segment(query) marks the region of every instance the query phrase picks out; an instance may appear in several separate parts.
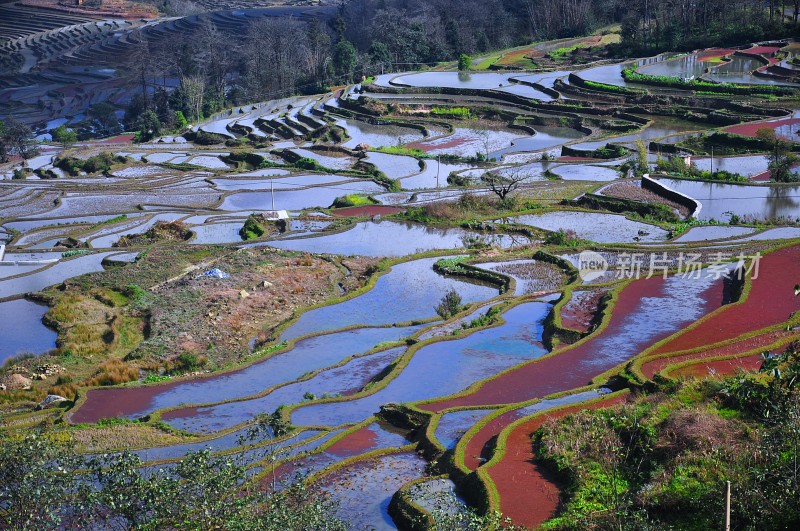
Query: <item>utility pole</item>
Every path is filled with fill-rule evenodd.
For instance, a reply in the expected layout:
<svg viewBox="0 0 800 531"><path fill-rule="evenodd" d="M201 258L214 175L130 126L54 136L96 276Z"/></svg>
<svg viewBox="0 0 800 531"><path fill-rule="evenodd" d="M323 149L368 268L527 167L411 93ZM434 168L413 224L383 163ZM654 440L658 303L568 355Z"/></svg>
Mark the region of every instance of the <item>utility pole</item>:
<svg viewBox="0 0 800 531"><path fill-rule="evenodd" d="M436 184L437 190L439 187L439 183L440 165L440 161L441 155L437 155L437 167Z"/></svg>
<svg viewBox="0 0 800 531"><path fill-rule="evenodd" d="M713 179L714 172L713 168L714 160L714 148L712 144L711 149L711 178Z"/></svg>
<svg viewBox="0 0 800 531"><path fill-rule="evenodd" d="M727 481L726 503L725 526L725 531L730 531L730 523L731 501L731 482Z"/></svg>
<svg viewBox="0 0 800 531"><path fill-rule="evenodd" d="M270 179L271 187L272 211L274 212L275 210L275 204L274 185L274 179L272 178Z"/></svg>

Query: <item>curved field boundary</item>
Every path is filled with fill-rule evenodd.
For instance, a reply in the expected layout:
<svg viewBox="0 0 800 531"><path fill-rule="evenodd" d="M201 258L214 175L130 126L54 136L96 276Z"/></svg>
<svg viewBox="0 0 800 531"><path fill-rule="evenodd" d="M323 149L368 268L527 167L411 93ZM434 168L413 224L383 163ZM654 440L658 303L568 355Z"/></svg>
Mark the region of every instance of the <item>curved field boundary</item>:
<svg viewBox="0 0 800 531"><path fill-rule="evenodd" d="M567 344L572 344L589 335L600 325L605 318L607 305L610 299L609 291L602 287L569 285L562 291L562 296L554 306L552 311L546 322L546 333L552 334L552 338ZM574 325L579 323L570 322L571 327L565 324L564 310L573 300L577 293L598 290L604 291L593 305L585 312L591 315L588 328L577 329ZM555 343L554 348L559 347Z"/></svg>
<svg viewBox="0 0 800 531"><path fill-rule="evenodd" d="M691 377L698 378L708 377L714 375L732 375L741 370L751 372L756 371L760 368L764 358L759 354L745 354L736 357L726 358L718 360L704 360L687 362L671 369L667 372L662 373L666 377L673 378L687 378Z"/></svg>
<svg viewBox="0 0 800 531"><path fill-rule="evenodd" d="M499 327L507 323L502 315L518 305L537 301L541 298L537 296L517 297L513 302L503 307L503 311L491 325L484 327L479 327L467 330L463 333L455 336L451 335L433 337L413 344L398 359L388 374L374 385L355 394L344 397L334 397L317 400L313 404L338 403L353 401L374 394L383 389L405 369L419 349L434 343L459 340L477 332ZM291 414L294 410L309 405L306 403L289 405L281 411L283 420L290 422ZM432 412L411 407L416 411L430 417ZM503 300L504 296L499 296L489 301L498 301ZM462 317L470 314L472 310L462 313L457 317ZM486 304L487 300L478 304Z"/></svg>
<svg viewBox="0 0 800 531"><path fill-rule="evenodd" d="M476 470L481 466L482 454L487 444L492 438L496 437L509 425L521 419L518 410L531 406L546 400L550 400L584 392L597 388L595 385L574 389L539 399L536 399L517 404L511 404L487 415L472 426L462 437L456 446L453 459L454 466L463 474L468 474ZM589 401L574 403L550 408L532 415L540 415Z"/></svg>
<svg viewBox="0 0 800 531"><path fill-rule="evenodd" d="M642 375L646 378L651 380L659 374L663 375L672 366L690 361L699 362L705 359L724 359L730 357L736 357L748 352L774 350L790 342L797 334L791 335L785 329L769 330L762 334L748 337L739 341L734 341L719 347L699 350L694 352L684 354L678 353L669 354L653 358L645 358L637 362L637 370L632 370L636 376Z"/></svg>
<svg viewBox="0 0 800 531"><path fill-rule="evenodd" d="M440 420L445 414L462 411L479 409L489 411L503 409L493 406L453 408L442 412L432 413L422 411L423 414L430 415L428 424L421 440L426 450L436 455L449 454L444 457L444 460L449 467L451 475L460 478L469 473L471 470L463 466L459 466L454 457L457 448L449 452L437 437L435 433L438 428ZM412 410L417 411L421 411L412 406ZM463 439L472 428L464 434Z"/></svg>
<svg viewBox="0 0 800 531"><path fill-rule="evenodd" d="M254 476L254 481L264 487L265 483L286 478L291 471L291 466L293 462L306 457L324 453L327 449L353 434L365 428L378 419L370 417L355 425L344 425L332 428L327 428L323 435L312 440L316 440L338 430L343 430L318 447L312 450L282 459L273 460L268 457L262 460L254 462L249 466L263 469ZM368 452L347 458L339 461L355 462L364 457L374 457L374 454L386 453L386 449L379 449L374 451ZM303 479L310 482L311 478L325 475L329 469L333 470L334 463L323 468ZM405 448L410 445L401 447Z"/></svg>
<svg viewBox="0 0 800 531"><path fill-rule="evenodd" d="M503 372L493 377L476 383L465 392L436 401L429 401L417 406L422 410L438 412L452 407L515 403L587 385L591 381L597 381L616 372L631 360L623 361L612 366L598 367L596 371L589 368L582 375L568 369L582 360L593 358L592 343L622 325L620 314L627 315L633 310L641 299L659 295L663 287L663 279L654 277L626 283L613 292L608 305L610 316L598 329L596 333L564 349ZM675 333L665 332L652 338L653 342L668 338ZM715 283L703 292L706 296L722 288ZM711 301L706 301L710 311Z"/></svg>
<svg viewBox="0 0 800 531"><path fill-rule="evenodd" d="M689 208L691 217L697 217L702 209L702 203L694 198L674 190L657 180L647 175L641 177L641 184L642 188L649 190L669 200L675 201Z"/></svg>
<svg viewBox="0 0 800 531"><path fill-rule="evenodd" d="M389 513L399 528L415 531L425 531L436 528L435 521L431 512L424 508L414 501L409 492L415 485L437 479L450 479L445 475L440 476L425 477L414 480L406 484L394 494L389 506Z"/></svg>
<svg viewBox="0 0 800 531"><path fill-rule="evenodd" d="M547 473L536 464L531 435L546 422L584 409L599 409L622 403L628 396L628 389L590 401L540 413L514 422L500 433L494 455L488 463L477 470L476 476L484 485L489 494L489 507L500 512L511 519L515 524L531 527L537 527L555 514L560 502L560 491L556 483L549 478Z"/></svg>
<svg viewBox="0 0 800 531"><path fill-rule="evenodd" d="M785 334L796 331L792 328L800 316L800 298L794 295L794 287L800 280L800 245L794 242L768 252L762 257L758 278L754 279L748 274L741 296L737 302L722 307L698 320L682 331L654 344L629 363L625 371L637 382L645 383L657 377L658 373L670 373L674 364L691 366L693 360L700 362L705 358L718 362L726 358L734 358L747 354L753 354L752 350L777 348L786 344Z"/></svg>
<svg viewBox="0 0 800 531"><path fill-rule="evenodd" d="M162 390L167 390L180 384L201 379L189 377L178 379L165 383L126 385L92 389L82 388L78 390L78 396L75 405L67 415L66 420L73 423L88 422L92 423L104 418L102 408L104 404L123 402L122 396L128 396L124 401L124 409L114 416L134 414L144 407L144 401ZM315 309L342 303L371 291L381 276L390 272L393 265L423 258L450 255L454 251L450 250L445 252L434 251L406 257L380 261L378 273L372 276L365 286L346 295L305 308L276 328L273 333L277 337L299 319L302 314ZM266 356L254 355L247 363L217 372L203 378L208 379L229 373L239 371L257 363L263 362L271 357L290 351L298 341L309 338L364 327L364 325L352 325L345 328L307 334L288 340L286 346L276 349L277 343L263 347L260 352L267 352ZM182 407L210 405L214 404L186 404ZM96 407L101 410L92 413L91 409ZM112 396L119 394L119 399ZM158 412L152 412L156 417ZM384 327L394 326L390 324Z"/></svg>
<svg viewBox="0 0 800 531"><path fill-rule="evenodd" d="M735 303L723 307L688 327L681 333L653 348L648 355L686 350L735 337L786 321L792 314L800 309L800 299L794 293L794 286L800 283L800 244L781 248L763 256L761 260L758 278L750 280L741 299Z"/></svg>

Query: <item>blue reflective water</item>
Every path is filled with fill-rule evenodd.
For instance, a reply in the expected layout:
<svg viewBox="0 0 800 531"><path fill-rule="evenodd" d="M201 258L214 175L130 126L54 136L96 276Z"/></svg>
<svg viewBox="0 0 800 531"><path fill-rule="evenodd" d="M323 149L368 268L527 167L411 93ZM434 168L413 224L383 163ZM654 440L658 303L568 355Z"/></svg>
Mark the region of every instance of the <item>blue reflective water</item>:
<svg viewBox="0 0 800 531"><path fill-rule="evenodd" d="M437 316L434 307L450 289L454 289L461 295L463 304L487 300L498 294L498 289L484 285L468 283L436 273L432 268L438 258L428 258L393 265L391 271L381 276L371 290L357 297L335 305L323 307L306 312L290 327L281 336L282 340L295 338L309 333L340 328L357 324L376 325L407 322L417 319L425 319Z"/></svg>
<svg viewBox="0 0 800 531"><path fill-rule="evenodd" d="M533 302L519 305L502 315L507 322L500 327L479 331L462 339L440 342L425 346L416 352L406 368L384 388L371 395L347 402L312 405L295 410L292 414L292 423L299 425L335 425L358 422L377 412L383 403L409 403L451 394L464 389L476 381L483 379L520 363L540 357L548 352L540 342L543 328L543 322L552 307L549 303Z"/></svg>

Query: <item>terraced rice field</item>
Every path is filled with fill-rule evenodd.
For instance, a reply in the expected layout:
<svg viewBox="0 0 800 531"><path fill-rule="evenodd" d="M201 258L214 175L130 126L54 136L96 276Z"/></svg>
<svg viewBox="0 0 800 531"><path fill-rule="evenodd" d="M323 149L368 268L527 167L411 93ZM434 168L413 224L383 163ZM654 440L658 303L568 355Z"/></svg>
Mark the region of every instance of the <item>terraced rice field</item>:
<svg viewBox="0 0 800 531"><path fill-rule="evenodd" d="M677 116L664 116L663 106L640 95L582 87L570 77L672 97L670 91L626 83L620 73L626 64L640 64L641 73L706 76L709 69L751 77L750 62L716 62L733 51L713 49L678 58L533 73L423 72L385 75L355 91L279 99L226 111L196 126L219 141L214 146L197 145L190 129L151 143L135 144L124 138L64 148L51 144L24 179L11 179L20 161L0 165L0 359L31 353L7 364L1 377L24 376L17 364L59 363L74 373L69 409L46 410L78 432L115 419L134 430L168 430L162 445L115 440L114 451L131 450L155 467L202 447L243 460L265 490L301 471L308 485L338 502L338 515L358 528L396 528L391 501L397 491L414 493L417 514L432 503L425 489L453 492L446 510L458 513L470 505L499 510L518 524L535 527L558 513L560 486L537 466L530 437L545 421L587 408L614 407L632 393L617 379L649 385L673 379L712 377L759 368L761 352L777 352L798 337L800 266L800 204L796 187L773 183L711 183L665 175L641 181L627 174L636 140L643 140L650 172L661 149L680 151L698 132L751 135L760 127L792 128L795 100L779 100L774 106L734 103L723 109L737 124L721 127L711 110L673 101ZM754 175L765 171L765 153L696 157L698 167ZM122 156L107 173L66 175L57 162L67 154L85 159L101 152ZM96 385L93 361L106 356L133 369L133 376L118 385ZM68 39L90 30L101 47L83 46L81 53L99 54L124 23L77 22ZM55 376L15 390L27 409L53 389ZM551 50L518 50L497 64L517 64ZM267 417L272 422L253 445L238 438ZM92 338L93 352L66 351L79 333ZM604 268L596 278L585 279L588 252ZM168 35L175 23L159 22L147 26ZM313 140L322 131L336 130L339 140ZM774 48L748 49L768 61ZM740 280L732 273L737 265L749 271ZM189 370L177 370L188 358L196 362ZM47 120L65 111L49 107ZM53 46L36 39L25 46ZM458 302L444 308L447 294Z"/></svg>

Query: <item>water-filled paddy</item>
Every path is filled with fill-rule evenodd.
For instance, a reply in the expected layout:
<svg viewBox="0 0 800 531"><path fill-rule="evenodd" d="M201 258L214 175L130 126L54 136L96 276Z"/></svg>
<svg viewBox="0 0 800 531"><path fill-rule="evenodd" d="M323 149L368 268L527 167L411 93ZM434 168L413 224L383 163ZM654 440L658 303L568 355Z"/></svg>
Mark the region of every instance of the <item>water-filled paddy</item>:
<svg viewBox="0 0 800 531"><path fill-rule="evenodd" d="M249 190L258 190L263 191L273 189L277 191L294 190L313 186L328 185L341 182L352 181L352 177L337 175L323 175L314 174L310 175L301 175L283 176L261 179L246 178L232 178L216 179L213 181L217 189L226 191Z"/></svg>
<svg viewBox="0 0 800 531"><path fill-rule="evenodd" d="M391 124L383 125L377 125L351 119L341 119L334 122L339 126L345 128L350 138L350 139L341 144L345 147L354 148L360 144L366 144L371 147L394 146L416 141L423 139L423 134L418 130Z"/></svg>
<svg viewBox="0 0 800 531"><path fill-rule="evenodd" d="M800 227L794 226L796 227L781 227L769 229L758 233L733 240L733 242L750 241L760 241L778 239L793 239L800 238Z"/></svg>
<svg viewBox="0 0 800 531"><path fill-rule="evenodd" d="M733 173L737 173L744 176L753 176L768 171L768 163L766 155L744 155L746 156L724 157L701 157L693 158L692 161L701 171L711 171L713 162L713 171L727 171Z"/></svg>
<svg viewBox="0 0 800 531"><path fill-rule="evenodd" d="M319 152L300 148L298 148L291 150L296 154L304 158L308 158L314 160L322 166L328 168L340 170L350 169L356 160L351 157L343 155L339 156L324 154Z"/></svg>
<svg viewBox="0 0 800 531"><path fill-rule="evenodd" d="M449 72L426 72L414 74L399 76L392 79L391 83L398 86L429 87L437 87L483 89L493 89L514 84L510 81L510 74L487 73Z"/></svg>
<svg viewBox="0 0 800 531"><path fill-rule="evenodd" d="M620 177L620 172L612 168L591 165L575 164L568 164L555 167L551 171L558 176L565 180L605 181L610 181Z"/></svg>
<svg viewBox="0 0 800 531"><path fill-rule="evenodd" d="M689 54L678 58L655 62L638 68L638 72L647 75L666 76L670 77L689 78L695 78L699 77L710 67L718 66L719 63L715 63L701 60L703 56L700 52L695 54Z"/></svg>
<svg viewBox="0 0 800 531"><path fill-rule="evenodd" d="M495 159L500 159L506 154L521 152L545 150L583 137L585 135L577 130L566 127L557 127L535 126L536 135L529 137L523 137L515 139L511 141L511 146L494 151L490 154L490 158Z"/></svg>
<svg viewBox="0 0 800 531"><path fill-rule="evenodd" d="M476 409L472 410L463 410L443 414L439 420L434 435L439 442L443 445L446 450L454 449L463 435L467 431L481 419L493 411L490 409Z"/></svg>
<svg viewBox="0 0 800 531"><path fill-rule="evenodd" d="M487 300L499 294L497 288L475 283L470 283L436 273L432 268L438 258L426 258L403 263L392 266L391 271L381 276L371 290L359 296L338 304L314 309L304 313L301 317L280 336L282 340L291 339L310 333L341 328L358 324L371 325L383 325L431 318L436 316L434 307L448 290L454 289L461 295L463 304Z"/></svg>
<svg viewBox="0 0 800 531"><path fill-rule="evenodd" d="M479 153L484 155L489 154L490 158L497 158L506 152L506 148L514 150L512 144L519 143L523 138L527 142L536 143L536 137L532 137L523 131L499 129L490 129L483 126L478 126L474 129L456 127L451 135L409 144L409 147L420 149L432 155L440 155L450 154L465 157L474 157ZM548 143L552 141L548 136L543 142ZM524 151L530 149L517 149L517 151Z"/></svg>
<svg viewBox="0 0 800 531"><path fill-rule="evenodd" d="M759 220L782 218L789 218L793 220L800 218L800 186L754 186L720 183L711 183L695 181L671 179L659 179L668 187L700 201L702 209L698 216L702 220L728 221L731 213L740 216L747 216Z"/></svg>
<svg viewBox="0 0 800 531"><path fill-rule="evenodd" d="M223 223L212 223L190 227L196 235L189 243L196 244L212 244L233 243L241 241L241 237L239 232L243 225L242 221Z"/></svg>
<svg viewBox="0 0 800 531"><path fill-rule="evenodd" d="M408 489L408 493L414 503L431 513L435 518L440 515L456 515L460 514L467 515L467 507L466 502L457 495L456 490L455 483L448 479L435 479L427 480L415 483Z"/></svg>
<svg viewBox="0 0 800 531"><path fill-rule="evenodd" d="M579 238L601 243L625 242L630 243L637 241L645 242L665 240L668 235L667 231L653 225L629 220L622 215L587 212L565 211L526 215L509 218L512 222L533 226L552 231L557 231L561 229L574 231Z"/></svg>
<svg viewBox="0 0 800 531"><path fill-rule="evenodd" d="M402 188L408 190L437 188L448 186L447 179L451 172L457 173L471 167L467 164L461 164L443 163L433 159L425 160L426 168L419 173L400 179Z"/></svg>
<svg viewBox="0 0 800 531"><path fill-rule="evenodd" d="M550 303L540 302L520 304L502 315L506 323L498 327L476 332L464 338L430 344L420 348L400 374L382 389L370 395L352 401L305 406L292 412L292 423L299 425L323 425L336 426L344 423L359 422L376 412L382 404L391 402L400 403L414 402L442 396L462 390L475 381L488 377L510 367L539 357L547 353L541 342L544 320L551 308Z"/></svg>
<svg viewBox="0 0 800 531"><path fill-rule="evenodd" d="M236 371L193 380L150 387L91 391L86 403L71 417L74 422L92 421L115 416L138 417L159 409L177 406L183 404L205 404L246 397L266 391L269 387L296 379L308 372L338 363L349 356L364 352L385 341L395 341L414 333L414 328L365 328L309 338L297 343L293 349Z"/></svg>
<svg viewBox="0 0 800 531"><path fill-rule="evenodd" d="M113 254L115 254L110 252L82 256L61 262L35 273L21 277L0 281L0 298L38 291L48 286L62 282L67 279L84 274L103 270L102 262L104 258Z"/></svg>
<svg viewBox="0 0 800 531"><path fill-rule="evenodd" d="M390 178L397 179L414 175L420 172L420 165L418 160L410 156L398 155L376 152L370 152L364 161L373 164Z"/></svg>
<svg viewBox="0 0 800 531"><path fill-rule="evenodd" d="M347 255L382 256L402 256L435 249L452 249L465 247L471 237L495 245L506 247L528 243L526 238L514 238L508 235L496 234L484 235L458 228L438 228L407 222L384 220L377 222L370 221L358 223L350 230L344 232L307 238L272 241L265 244L278 248L288 250Z"/></svg>
<svg viewBox="0 0 800 531"><path fill-rule="evenodd" d="M622 71L632 63L622 63L596 67L576 72L576 75L585 80L619 86L623 86L627 85L626 81L622 78Z"/></svg>
<svg viewBox="0 0 800 531"><path fill-rule="evenodd" d="M553 101L553 97L531 86L521 84L517 84L501 88L498 88L499 91L545 102Z"/></svg>
<svg viewBox="0 0 800 531"><path fill-rule="evenodd" d="M388 512L388 507L394 493L407 482L423 476L427 462L413 452L385 456L354 464L339 470L321 480L322 491L338 503L336 515L346 521L355 529L386 530L397 529Z"/></svg>
<svg viewBox="0 0 800 531"><path fill-rule="evenodd" d="M42 322L42 318L49 307L23 299L0 303L0 356L0 365L9 358L22 353L40 354L56 347L55 343L57 335L55 331L46 327Z"/></svg>
<svg viewBox="0 0 800 531"><path fill-rule="evenodd" d="M371 181L357 181L328 186L315 187L301 190L281 191L276 191L274 195L275 199L275 210L289 210L293 211L316 207L328 208L336 198L344 195L356 193L371 194L386 191L383 187ZM272 209L272 196L270 192L242 192L227 196L219 208L228 211L248 211Z"/></svg>
<svg viewBox="0 0 800 531"><path fill-rule="evenodd" d="M404 352L405 348L396 348L356 358L339 367L328 369L308 380L288 384L275 390L264 397L249 400L214 406L179 410L165 414L163 419L176 428L195 433L210 433L226 429L251 420L259 413L275 411L279 406L303 403L309 395L318 398L341 395L346 396L358 391L390 363ZM301 348L294 354L286 357L287 360L294 360L304 368L315 367L304 359L307 349ZM337 361L326 354L319 363ZM410 328L405 331L410 335L416 329ZM335 354L342 348L332 347Z"/></svg>
<svg viewBox="0 0 800 531"><path fill-rule="evenodd" d="M694 227L679 237L674 239L673 242L677 242L684 243L723 239L750 234L756 230L752 228L732 226L717 225Z"/></svg>

